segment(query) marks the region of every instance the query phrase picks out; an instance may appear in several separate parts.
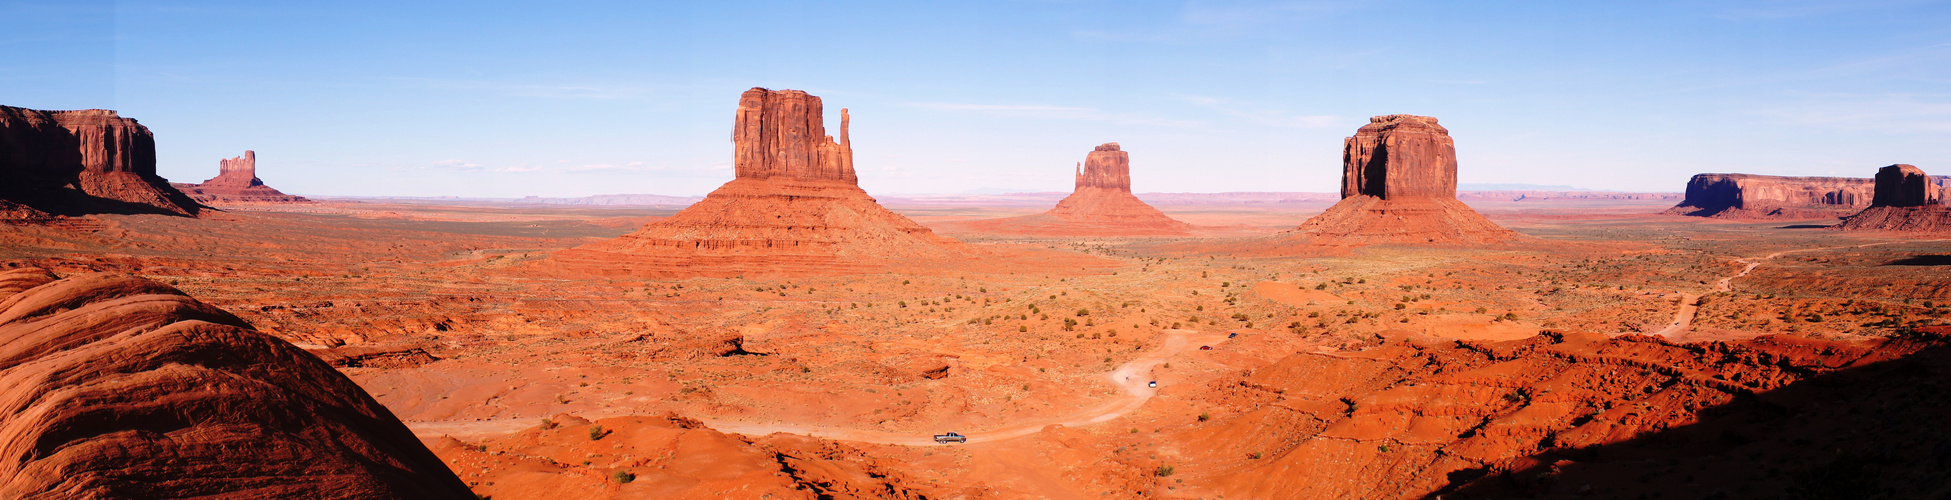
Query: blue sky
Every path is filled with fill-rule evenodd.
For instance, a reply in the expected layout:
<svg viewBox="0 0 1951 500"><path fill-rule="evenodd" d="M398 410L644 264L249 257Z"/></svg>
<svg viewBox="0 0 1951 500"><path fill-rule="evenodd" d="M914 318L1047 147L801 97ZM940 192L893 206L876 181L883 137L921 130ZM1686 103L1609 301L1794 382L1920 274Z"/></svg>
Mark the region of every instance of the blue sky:
<svg viewBox="0 0 1951 500"><path fill-rule="evenodd" d="M1877 166L1903 162L1951 175L1951 4L1925 1L1587 2L1244 1L736 2L569 2L545 6L491 2L146 2L1 0L0 104L44 109L111 108L142 121L157 134L161 174L190 183L215 175L218 159L257 150L261 176L274 187L300 194L431 196L578 196L607 193L704 194L730 178L732 116L739 92L754 86L807 90L824 98L835 127L839 108L851 108L860 181L871 194L1068 191L1071 166L1100 142L1119 141L1132 155L1135 191L1337 191L1341 142L1371 115L1407 113L1438 116L1458 142L1461 182L1566 185L1595 189L1678 191L1697 172L1870 176Z"/></svg>

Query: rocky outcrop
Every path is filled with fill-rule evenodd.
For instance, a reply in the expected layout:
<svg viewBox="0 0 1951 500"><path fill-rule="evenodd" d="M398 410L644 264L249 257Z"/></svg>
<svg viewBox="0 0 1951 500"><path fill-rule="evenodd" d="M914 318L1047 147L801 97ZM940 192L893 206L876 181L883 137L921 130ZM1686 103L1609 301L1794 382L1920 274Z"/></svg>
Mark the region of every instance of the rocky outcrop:
<svg viewBox="0 0 1951 500"><path fill-rule="evenodd" d="M1839 177L1794 177L1741 174L1697 174L1690 179L1686 191L1686 198L1666 214L1732 219L1777 218L1781 219L1839 217L1859 210L1869 205L1873 197L1875 183L1872 179Z"/></svg>
<svg viewBox="0 0 1951 500"><path fill-rule="evenodd" d="M1392 243L1401 244L1471 244L1501 242L1517 237L1516 233L1496 225L1456 199L1456 158L1453 140L1435 118L1411 115L1387 115L1374 117L1353 136L1345 140L1342 200L1316 217L1309 219L1282 239L1283 243L1334 246Z"/></svg>
<svg viewBox="0 0 1951 500"><path fill-rule="evenodd" d="M742 95L732 136L735 146L735 178L685 210L625 236L560 252L554 260L566 267L588 273L648 276L706 276L844 274L968 257L973 250L882 207L858 187L848 135L849 117L843 108L839 141L825 134L821 100L802 91L753 88Z"/></svg>
<svg viewBox="0 0 1951 500"><path fill-rule="evenodd" d="M1874 199L1871 206L1854 215L1849 216L1834 228L1844 230L1870 230L1933 233L1951 232L1951 207L1943 204L1944 191L1939 182L1912 165L1900 164L1880 168L1875 177Z"/></svg>
<svg viewBox="0 0 1951 500"><path fill-rule="evenodd" d="M1050 211L1036 215L968 222L967 226L976 231L1057 236L1173 236L1189 234L1195 226L1171 218L1132 195L1128 153L1115 142L1098 145L1077 169L1074 192L1062 200Z"/></svg>
<svg viewBox="0 0 1951 500"><path fill-rule="evenodd" d="M298 347L258 332L232 315L159 283L120 274L88 274L59 279L44 270L29 268L0 273L0 498L474 498L471 492L398 419L345 376Z"/></svg>
<svg viewBox="0 0 1951 500"><path fill-rule="evenodd" d="M5 206L24 207L37 214L80 215L95 213L155 213L190 216L197 215L202 207L156 175L155 143L151 132L135 120L121 117L111 110L46 111L0 106L0 200ZM10 211L0 205L0 212Z"/></svg>
<svg viewBox="0 0 1951 500"><path fill-rule="evenodd" d="M198 202L210 204L302 203L307 203L311 200L298 196L288 195L266 185L256 176L254 151L247 150L243 156L220 160L220 174L199 184L177 183L171 184Z"/></svg>

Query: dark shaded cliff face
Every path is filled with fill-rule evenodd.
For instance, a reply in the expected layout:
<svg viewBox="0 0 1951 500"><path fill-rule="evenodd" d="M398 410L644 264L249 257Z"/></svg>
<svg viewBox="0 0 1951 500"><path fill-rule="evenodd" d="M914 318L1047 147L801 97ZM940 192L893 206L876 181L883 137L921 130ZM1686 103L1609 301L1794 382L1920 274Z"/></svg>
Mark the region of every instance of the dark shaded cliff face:
<svg viewBox="0 0 1951 500"><path fill-rule="evenodd" d="M155 213L195 216L202 207L172 187L155 173L155 145L152 133L135 120L121 117L110 110L47 111L0 106L0 200L59 215L82 215L92 213Z"/></svg>
<svg viewBox="0 0 1951 500"><path fill-rule="evenodd" d="M0 498L474 498L468 488L389 411L333 367L289 343L258 332L238 318L163 284L112 272L58 278L45 270L27 268L0 272L0 479Z"/></svg>
<svg viewBox="0 0 1951 500"><path fill-rule="evenodd" d="M1360 128L1354 136L1345 140L1343 198L1365 195L1386 199L1403 198L1455 198L1457 164L1453 140L1435 118L1400 114L1373 117L1370 123Z"/></svg>
<svg viewBox="0 0 1951 500"><path fill-rule="evenodd" d="M742 179L764 179L778 177L802 180L827 180L857 184L847 132L849 117L846 110L842 110L841 133L838 143L825 133L821 98L800 91L752 88L741 95L734 131L736 177Z"/></svg>
<svg viewBox="0 0 1951 500"><path fill-rule="evenodd" d="M1905 164L1897 164L1880 168L1874 179L1875 193L1871 206L1907 207L1931 205L1939 203L1940 194L1928 175L1917 167Z"/></svg>
<svg viewBox="0 0 1951 500"><path fill-rule="evenodd" d="M1693 175L1687 186L1685 199L1667 214L1728 218L1805 218L1842 216L1869 205L1874 194L1874 181L1865 178L1829 177L1799 177L1712 173Z"/></svg>

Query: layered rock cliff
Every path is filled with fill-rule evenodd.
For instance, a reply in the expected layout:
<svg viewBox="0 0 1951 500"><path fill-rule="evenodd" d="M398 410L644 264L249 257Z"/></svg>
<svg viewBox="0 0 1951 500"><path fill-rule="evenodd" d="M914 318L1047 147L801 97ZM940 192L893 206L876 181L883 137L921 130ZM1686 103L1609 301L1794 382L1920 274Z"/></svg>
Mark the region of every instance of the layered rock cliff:
<svg viewBox="0 0 1951 500"><path fill-rule="evenodd" d="M1286 242L1329 246L1392 243L1421 244L1466 244L1499 242L1515 238L1519 235L1497 225L1455 199L1457 162L1453 140L1435 118L1400 114L1374 117L1344 142L1343 200L1316 217L1309 219L1282 239Z"/></svg>
<svg viewBox="0 0 1951 500"><path fill-rule="evenodd" d="M254 151L247 150L243 156L220 160L220 174L199 184L177 183L171 184L200 203L214 204L259 203L305 203L311 200L298 196L288 195L266 185L256 174L256 159Z"/></svg>
<svg viewBox="0 0 1951 500"><path fill-rule="evenodd" d="M1934 179L1915 166L1904 164L1881 167L1875 177L1874 198L1870 207L1848 217L1834 228L1844 230L1868 230L1931 233L1951 233L1951 207L1943 204L1944 191L1938 179Z"/></svg>
<svg viewBox="0 0 1951 500"><path fill-rule="evenodd" d="M0 498L475 498L466 486L391 413L349 379L315 357L286 342L258 332L238 318L162 284L121 274L88 274L59 279L47 271L29 268L0 272Z"/></svg>
<svg viewBox="0 0 1951 500"><path fill-rule="evenodd" d="M652 276L710 276L843 274L969 257L974 250L884 208L858 187L848 135L849 116L843 108L839 141L826 135L822 122L822 100L801 91L754 88L742 94L732 137L735 147L735 178L685 210L625 236L561 252L554 259L565 267L589 273Z"/></svg>
<svg viewBox="0 0 1951 500"><path fill-rule="evenodd" d="M1875 181L1865 178L1831 177L1795 177L1740 174L1696 174L1687 185L1685 201L1664 213L1679 215L1735 219L1758 218L1806 218L1839 217L1869 206L1873 196Z"/></svg>
<svg viewBox="0 0 1951 500"><path fill-rule="evenodd" d="M1035 215L968 222L970 229L986 232L1062 236L1170 236L1190 234L1194 226L1171 218L1132 195L1128 153L1115 142L1097 146L1077 169L1074 192L1062 200L1050 211Z"/></svg>
<svg viewBox="0 0 1951 500"><path fill-rule="evenodd" d="M92 213L156 213L193 216L204 208L171 186L155 173L155 145L152 133L134 119L124 118L109 110L47 111L0 106L0 201L40 213L60 215L82 215Z"/></svg>

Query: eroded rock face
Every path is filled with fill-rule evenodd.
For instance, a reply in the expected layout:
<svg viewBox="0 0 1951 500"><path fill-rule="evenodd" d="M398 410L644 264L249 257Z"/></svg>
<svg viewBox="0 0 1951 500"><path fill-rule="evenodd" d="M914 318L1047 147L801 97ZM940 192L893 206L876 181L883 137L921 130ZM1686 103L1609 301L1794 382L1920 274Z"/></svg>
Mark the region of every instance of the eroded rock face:
<svg viewBox="0 0 1951 500"><path fill-rule="evenodd" d="M0 479L0 498L475 498L469 490L392 414L342 374L293 345L258 332L234 316L153 281L108 272L58 279L46 270L28 268L0 272Z"/></svg>
<svg viewBox="0 0 1951 500"><path fill-rule="evenodd" d="M1905 163L1880 168L1875 177L1875 196L1871 206L1854 215L1849 216L1834 228L1844 230L1869 230L1926 233L1951 233L1951 207L1943 204L1944 188L1940 185L1941 179L1934 179L1917 167Z"/></svg>
<svg viewBox="0 0 1951 500"><path fill-rule="evenodd" d="M557 253L556 262L579 271L603 274L651 276L706 276L842 274L966 257L973 250L886 209L858 187L847 132L849 117L843 108L839 142L824 134L821 100L802 91L753 88L742 95L734 129L736 178L676 215L624 236Z"/></svg>
<svg viewBox="0 0 1951 500"><path fill-rule="evenodd" d="M1733 219L1756 218L1813 218L1842 216L1868 206L1873 198L1875 183L1872 179L1839 177L1796 177L1738 174L1698 174L1689 179L1684 202L1665 212L1669 214Z"/></svg>
<svg viewBox="0 0 1951 500"><path fill-rule="evenodd" d="M1382 243L1490 243L1512 239L1518 235L1493 223L1456 199L1456 160L1453 140L1435 118L1410 115L1375 116L1353 136L1345 140L1342 200L1321 214L1303 223L1285 240L1312 245L1360 245Z"/></svg>
<svg viewBox="0 0 1951 500"><path fill-rule="evenodd" d="M1929 176L1917 167L1906 164L1897 164L1880 168L1874 178L1875 191L1871 206L1908 207L1938 204L1940 195L1934 187Z"/></svg>
<svg viewBox="0 0 1951 500"><path fill-rule="evenodd" d="M203 207L172 187L155 172L155 145L152 133L135 120L121 117L111 110L46 111L0 106L0 200L49 214L74 215L93 213L158 213L195 216Z"/></svg>
<svg viewBox="0 0 1951 500"><path fill-rule="evenodd" d="M1044 214L970 222L969 227L987 232L1064 236L1169 236L1190 234L1194 226L1174 219L1132 195L1128 154L1115 142L1098 145L1078 168L1074 192Z"/></svg>
<svg viewBox="0 0 1951 500"><path fill-rule="evenodd" d="M1342 197L1346 198L1364 194L1383 199L1412 198L1455 198L1457 161L1453 141L1435 117L1396 114L1374 117L1353 136L1345 139Z"/></svg>
<svg viewBox="0 0 1951 500"><path fill-rule="evenodd" d="M212 204L253 203L305 203L311 200L298 196L288 195L266 185L256 176L254 151L247 150L243 156L220 160L220 172L218 176L197 184L171 184L198 202Z"/></svg>

